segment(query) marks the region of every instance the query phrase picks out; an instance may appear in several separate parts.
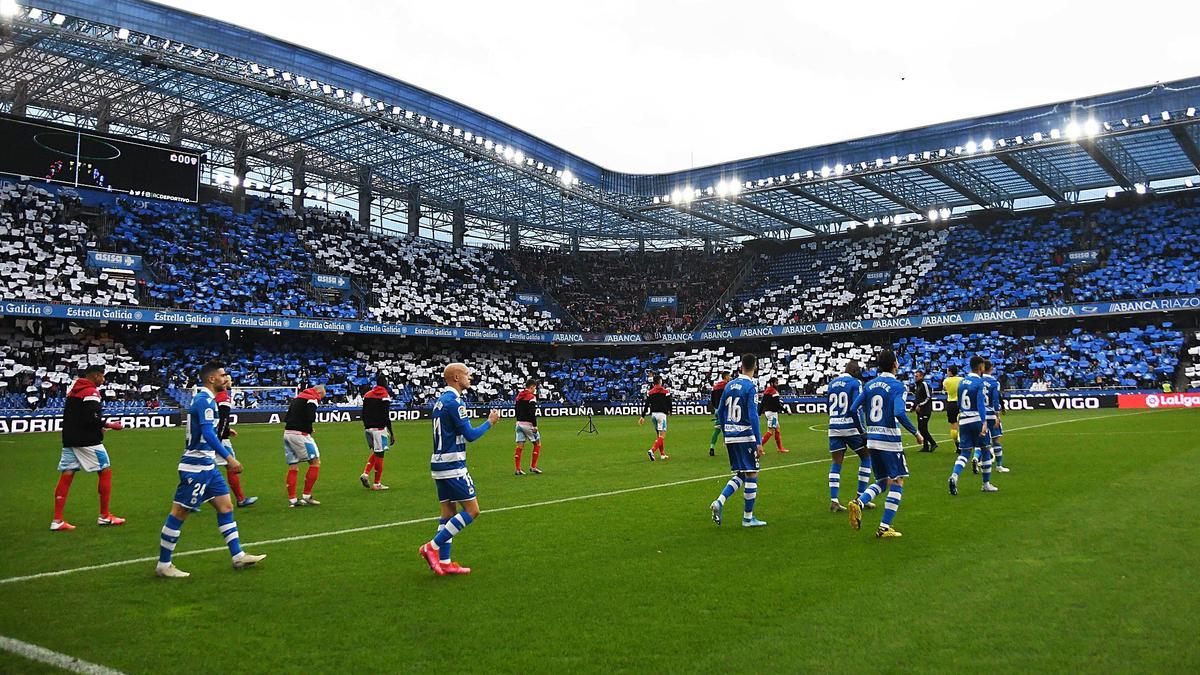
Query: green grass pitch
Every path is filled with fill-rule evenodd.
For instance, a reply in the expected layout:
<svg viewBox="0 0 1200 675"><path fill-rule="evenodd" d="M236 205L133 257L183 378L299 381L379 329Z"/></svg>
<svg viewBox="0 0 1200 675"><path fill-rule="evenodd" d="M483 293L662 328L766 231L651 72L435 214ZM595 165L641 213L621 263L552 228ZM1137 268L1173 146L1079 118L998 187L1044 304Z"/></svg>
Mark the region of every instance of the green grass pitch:
<svg viewBox="0 0 1200 675"><path fill-rule="evenodd" d="M1 436L0 634L127 672L554 672L611 670L729 672L996 671L1019 672L1197 672L1200 668L1200 552L1190 476L1200 460L1200 411L1135 411L1025 412L1006 416L1005 457L1013 472L994 478L1002 492L985 496L968 470L956 499L945 491L953 456L945 442L935 454L908 453L911 476L896 523L904 538L882 541L872 535L882 509L868 512L861 532L827 510L827 451L822 417L783 417L788 456L767 452L756 511L770 526L746 531L739 526L740 495L731 500L726 525L715 527L706 508L725 482L727 460L707 457L708 419L673 417L668 438L669 463L647 461L653 431L630 418L597 418L598 436L577 436L580 419L544 419L543 476L512 476L512 422L504 421L469 450L483 516L455 540L455 559L475 568L469 577L435 578L415 551L435 530L436 500L428 469L429 423L400 423L384 476L390 492L367 492L357 480L367 454L359 425L326 425L317 429L323 462L316 508L287 510L279 427L243 427L236 443L247 489L262 501L236 514L244 546L269 556L259 568L234 573L225 552L185 553L221 546L211 506L187 521L175 562L193 575L185 580L156 579L151 561L16 581L14 577L156 556L160 528L176 484L182 430L110 432L107 445L114 462L113 511L129 520L120 528L98 529L94 475L77 475L66 511L76 532L48 532L59 447L58 435ZM0 672L51 672L47 667L0 650ZM857 461L850 459L842 483L853 490ZM946 437L945 419L934 419L938 439Z"/></svg>

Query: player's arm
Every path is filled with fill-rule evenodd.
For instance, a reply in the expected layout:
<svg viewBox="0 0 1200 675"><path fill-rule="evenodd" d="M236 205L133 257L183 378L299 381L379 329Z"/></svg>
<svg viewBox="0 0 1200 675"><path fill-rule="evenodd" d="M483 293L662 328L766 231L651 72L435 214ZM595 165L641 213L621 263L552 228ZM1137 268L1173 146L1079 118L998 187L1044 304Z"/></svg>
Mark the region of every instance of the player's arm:
<svg viewBox="0 0 1200 675"><path fill-rule="evenodd" d="M465 438L467 442L472 442L483 436L492 426L491 416L477 427L473 427L467 417L467 409L460 403L454 403L454 409L449 412L455 423L457 433Z"/></svg>
<svg viewBox="0 0 1200 675"><path fill-rule="evenodd" d="M762 446L762 437L760 428L759 411L756 393L752 390L747 402L748 409L747 413L749 417L749 423L754 433L756 445Z"/></svg>
<svg viewBox="0 0 1200 675"><path fill-rule="evenodd" d="M984 386L978 386L974 397L976 409L983 420L986 421L986 414L987 409L986 404L986 397L984 389Z"/></svg>
<svg viewBox="0 0 1200 675"><path fill-rule="evenodd" d="M919 433L915 426L907 415L904 395L902 393L894 398L894 414L896 418L902 426L915 436L920 437Z"/></svg>
<svg viewBox="0 0 1200 675"><path fill-rule="evenodd" d="M230 455L230 451L221 441L215 427L211 408L206 408L205 414L199 415L200 420L199 423L201 436L208 445L221 457L228 460Z"/></svg>

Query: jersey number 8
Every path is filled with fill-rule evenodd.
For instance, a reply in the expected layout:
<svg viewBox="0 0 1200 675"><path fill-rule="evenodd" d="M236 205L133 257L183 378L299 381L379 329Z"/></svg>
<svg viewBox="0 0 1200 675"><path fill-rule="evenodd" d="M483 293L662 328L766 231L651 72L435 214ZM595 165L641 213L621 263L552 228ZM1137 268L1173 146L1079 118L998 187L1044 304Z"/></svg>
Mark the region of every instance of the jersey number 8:
<svg viewBox="0 0 1200 675"><path fill-rule="evenodd" d="M869 415L870 420L874 422L878 422L882 421L883 417L884 398L881 396L875 396L877 397L872 397L870 406Z"/></svg>

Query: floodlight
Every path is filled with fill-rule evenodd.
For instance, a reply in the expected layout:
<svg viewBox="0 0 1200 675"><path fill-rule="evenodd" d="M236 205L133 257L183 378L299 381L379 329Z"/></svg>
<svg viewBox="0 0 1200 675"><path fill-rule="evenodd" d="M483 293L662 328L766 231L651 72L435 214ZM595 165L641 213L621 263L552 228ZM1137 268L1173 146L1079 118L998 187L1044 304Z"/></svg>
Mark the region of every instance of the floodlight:
<svg viewBox="0 0 1200 675"><path fill-rule="evenodd" d="M731 179L729 182L729 191L731 195L735 195L739 194L742 188L741 184L739 183L737 179Z"/></svg>
<svg viewBox="0 0 1200 675"><path fill-rule="evenodd" d="M890 165L894 166L898 164L899 158L895 155L894 155L890 157Z"/></svg>
<svg viewBox="0 0 1200 675"><path fill-rule="evenodd" d="M65 22L66 18L64 14L55 13L52 19L51 23L57 26L62 26Z"/></svg>
<svg viewBox="0 0 1200 675"><path fill-rule="evenodd" d="M1150 122L1150 118L1148 114L1144 114L1141 118L1143 124L1149 124Z"/></svg>
<svg viewBox="0 0 1200 675"><path fill-rule="evenodd" d="M1043 138L1043 136L1041 132L1035 132L1032 137L1034 142L1041 142Z"/></svg>
<svg viewBox="0 0 1200 675"><path fill-rule="evenodd" d="M326 84L325 84L321 87L324 94L328 95L332 93L332 89L330 85Z"/></svg>
<svg viewBox="0 0 1200 675"><path fill-rule="evenodd" d="M927 213L927 217L930 222L937 222L939 215L938 211L934 209L930 209Z"/></svg>
<svg viewBox="0 0 1200 675"><path fill-rule="evenodd" d="M834 172L836 176L841 176L844 172L844 168L842 165L838 164L835 168Z"/></svg>
<svg viewBox="0 0 1200 675"><path fill-rule="evenodd" d="M814 178L814 171L810 169L806 171L805 176L808 180Z"/></svg>
<svg viewBox="0 0 1200 675"><path fill-rule="evenodd" d="M359 92L353 92L351 98L354 103L361 103L363 99L363 95Z"/></svg>
<svg viewBox="0 0 1200 675"><path fill-rule="evenodd" d="M943 148L938 150L938 156L943 158L947 156L947 150Z"/></svg>
<svg viewBox="0 0 1200 675"><path fill-rule="evenodd" d="M1134 184L1135 192L1138 194L1146 194L1146 185L1140 182Z"/></svg>
<svg viewBox="0 0 1200 675"><path fill-rule="evenodd" d="M677 189L671 193L670 198L671 203L678 203L682 200L683 194Z"/></svg>
<svg viewBox="0 0 1200 675"><path fill-rule="evenodd" d="M1060 130L1057 128L1052 128L1050 132L1051 138L1056 140L1060 138L1061 134Z"/></svg>
<svg viewBox="0 0 1200 675"><path fill-rule="evenodd" d="M1169 111L1162 111L1161 114L1161 119L1164 121L1170 121L1171 117Z"/></svg>
<svg viewBox="0 0 1200 675"><path fill-rule="evenodd" d="M1194 183L1193 183L1192 179L1188 178L1190 179L1185 179L1184 183L1187 188L1191 188L1194 187Z"/></svg>
<svg viewBox="0 0 1200 675"><path fill-rule="evenodd" d="M1071 121L1066 128L1067 138L1073 141L1079 138L1082 132L1080 125L1076 121Z"/></svg>
<svg viewBox="0 0 1200 675"><path fill-rule="evenodd" d="M723 197L728 194L728 188L727 184L723 179L717 183L716 190L716 195Z"/></svg>
<svg viewBox="0 0 1200 675"><path fill-rule="evenodd" d="M37 8L30 8L28 15L31 20L40 20L43 14L41 10Z"/></svg>
<svg viewBox="0 0 1200 675"><path fill-rule="evenodd" d="M830 170L828 166L823 166L820 171L821 177L826 179L830 174Z"/></svg>
<svg viewBox="0 0 1200 675"><path fill-rule="evenodd" d="M130 34L128 28L120 28L117 33L117 37L121 40L127 40ZM4 14L7 15L4 10L5 6L11 5L15 7L15 2L2 2L0 5L0 14Z"/></svg>
<svg viewBox="0 0 1200 675"><path fill-rule="evenodd" d="M988 152L992 151L996 145L990 138L986 138L982 141L981 146L983 151Z"/></svg>
<svg viewBox="0 0 1200 675"><path fill-rule="evenodd" d="M943 208L938 212L942 219L949 219L951 213L951 209L947 208Z"/></svg>
<svg viewBox="0 0 1200 675"><path fill-rule="evenodd" d="M1115 198L1116 194L1116 190L1110 189L1106 191L1106 198L1110 199Z"/></svg>
<svg viewBox="0 0 1200 675"><path fill-rule="evenodd" d="M1023 136L1019 135L1014 138L1014 144L1019 145L1023 144L1024 141Z"/></svg>
<svg viewBox="0 0 1200 675"><path fill-rule="evenodd" d="M1194 107L1191 107L1187 108L1186 113L1185 113L1187 117L1194 117L1196 113L1196 108Z"/></svg>
<svg viewBox="0 0 1200 675"><path fill-rule="evenodd" d="M969 154L975 154L978 148L977 144L972 140L967 142L966 147L966 152Z"/></svg>
<svg viewBox="0 0 1200 675"><path fill-rule="evenodd" d="M689 185L683 189L683 195L682 195L684 203L690 203L695 197L694 190Z"/></svg>

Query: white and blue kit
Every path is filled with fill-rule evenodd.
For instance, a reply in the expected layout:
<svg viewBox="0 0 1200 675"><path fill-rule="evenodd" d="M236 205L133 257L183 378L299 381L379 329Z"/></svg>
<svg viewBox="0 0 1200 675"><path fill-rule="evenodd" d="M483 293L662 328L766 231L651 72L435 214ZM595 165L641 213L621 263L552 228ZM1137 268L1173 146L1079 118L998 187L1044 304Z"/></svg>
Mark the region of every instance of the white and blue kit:
<svg viewBox="0 0 1200 675"><path fill-rule="evenodd" d="M861 392L862 384L857 378L849 374L844 374L834 379L828 386L829 438L829 452L849 449L856 452L864 448L866 444L863 435L863 425L860 414L851 414L850 408Z"/></svg>
<svg viewBox="0 0 1200 675"><path fill-rule="evenodd" d="M901 433L901 427L916 435L917 430L907 416L905 409L906 386L892 374L884 372L866 384L849 409L852 414L862 411L866 422L867 447L871 452L873 470L877 478L897 479L908 475Z"/></svg>
<svg viewBox="0 0 1200 675"><path fill-rule="evenodd" d="M983 377L975 373L971 373L964 377L959 386L959 450L969 452L974 448L983 448L987 443L984 422L988 411L987 394L987 385Z"/></svg>
<svg viewBox="0 0 1200 675"><path fill-rule="evenodd" d="M999 380L989 374L984 374L982 378L985 386L984 390L986 406L987 433L991 436L996 437L1001 436L1003 432L999 420L998 413L1002 405Z"/></svg>
<svg viewBox="0 0 1200 675"><path fill-rule="evenodd" d="M748 376L742 375L725 385L717 410L717 414L729 456L731 470L738 473L747 472L757 472L760 466L757 450L762 438L760 429L756 385Z"/></svg>
<svg viewBox="0 0 1200 675"><path fill-rule="evenodd" d="M218 406L211 392L202 388L194 397L189 408L185 429L187 439L185 449L178 466L180 480L173 502L196 512L202 504L216 497L229 494L227 483L216 466L216 457L227 458L231 455L229 448L222 444L216 430L216 423L218 416Z"/></svg>
<svg viewBox="0 0 1200 675"><path fill-rule="evenodd" d="M458 392L452 388L447 388L439 397L434 405L432 413L433 441L433 453L431 459L431 474L436 483L439 502L462 502L476 499L476 491L466 465L466 454L467 444L480 438L492 426L487 420L477 427L472 427Z"/></svg>

